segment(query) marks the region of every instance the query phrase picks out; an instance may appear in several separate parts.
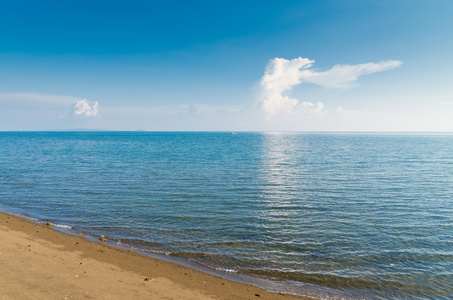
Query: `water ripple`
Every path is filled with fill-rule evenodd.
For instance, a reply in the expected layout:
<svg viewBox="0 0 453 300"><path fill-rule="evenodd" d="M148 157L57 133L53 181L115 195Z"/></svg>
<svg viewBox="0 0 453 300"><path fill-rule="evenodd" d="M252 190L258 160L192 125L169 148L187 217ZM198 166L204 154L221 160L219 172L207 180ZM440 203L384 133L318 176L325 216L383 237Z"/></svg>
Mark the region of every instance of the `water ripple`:
<svg viewBox="0 0 453 300"><path fill-rule="evenodd" d="M309 282L352 297L408 299L448 299L453 293L453 136L429 134L408 135L386 134L291 134L241 133L233 136L225 133L120 133L0 133L0 204L3 208L68 225L92 235L105 235L119 245L183 257L212 268L280 280L287 283L287 287Z"/></svg>

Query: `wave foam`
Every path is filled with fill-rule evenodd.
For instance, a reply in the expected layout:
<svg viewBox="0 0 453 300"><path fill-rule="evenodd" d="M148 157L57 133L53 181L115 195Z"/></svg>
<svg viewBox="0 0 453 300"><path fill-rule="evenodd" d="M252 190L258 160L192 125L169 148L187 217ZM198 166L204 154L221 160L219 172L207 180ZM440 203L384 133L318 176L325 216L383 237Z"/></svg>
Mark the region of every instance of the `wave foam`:
<svg viewBox="0 0 453 300"><path fill-rule="evenodd" d="M239 271L232 269L230 269L219 267L214 268L219 271L230 273L236 273Z"/></svg>
<svg viewBox="0 0 453 300"><path fill-rule="evenodd" d="M69 229L73 229L73 227L68 225L60 224L52 224L53 227L62 228Z"/></svg>

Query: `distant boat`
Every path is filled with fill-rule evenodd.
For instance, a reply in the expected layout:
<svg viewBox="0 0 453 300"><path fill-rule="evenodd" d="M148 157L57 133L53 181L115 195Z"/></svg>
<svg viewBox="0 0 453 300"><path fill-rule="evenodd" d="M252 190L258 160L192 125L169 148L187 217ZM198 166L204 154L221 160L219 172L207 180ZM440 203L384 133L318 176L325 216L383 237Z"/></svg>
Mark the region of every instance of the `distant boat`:
<svg viewBox="0 0 453 300"><path fill-rule="evenodd" d="M232 135L236 135L238 133L232 132L229 133Z"/></svg>

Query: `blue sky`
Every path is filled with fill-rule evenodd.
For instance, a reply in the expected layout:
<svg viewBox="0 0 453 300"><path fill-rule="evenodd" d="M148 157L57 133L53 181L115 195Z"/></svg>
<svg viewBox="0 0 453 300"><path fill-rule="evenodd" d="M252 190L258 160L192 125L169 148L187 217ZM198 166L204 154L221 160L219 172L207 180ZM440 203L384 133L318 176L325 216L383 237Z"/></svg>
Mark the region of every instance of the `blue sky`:
<svg viewBox="0 0 453 300"><path fill-rule="evenodd" d="M451 57L453 50L453 1L321 1L159 1L0 1L0 130L60 130L78 128L89 128L113 130L231 130L409 131L453 131L453 61Z"/></svg>

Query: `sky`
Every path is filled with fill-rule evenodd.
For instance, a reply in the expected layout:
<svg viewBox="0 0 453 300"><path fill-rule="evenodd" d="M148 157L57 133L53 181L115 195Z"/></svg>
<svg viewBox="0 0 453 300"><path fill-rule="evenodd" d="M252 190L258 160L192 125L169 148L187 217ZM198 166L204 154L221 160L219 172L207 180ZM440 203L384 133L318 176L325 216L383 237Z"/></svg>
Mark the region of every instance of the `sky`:
<svg viewBox="0 0 453 300"><path fill-rule="evenodd" d="M30 131L95 129L101 130L208 131L453 131L453 1L390 0L238 1L234 0L164 1L69 0L47 1L0 0L0 131Z"/></svg>

